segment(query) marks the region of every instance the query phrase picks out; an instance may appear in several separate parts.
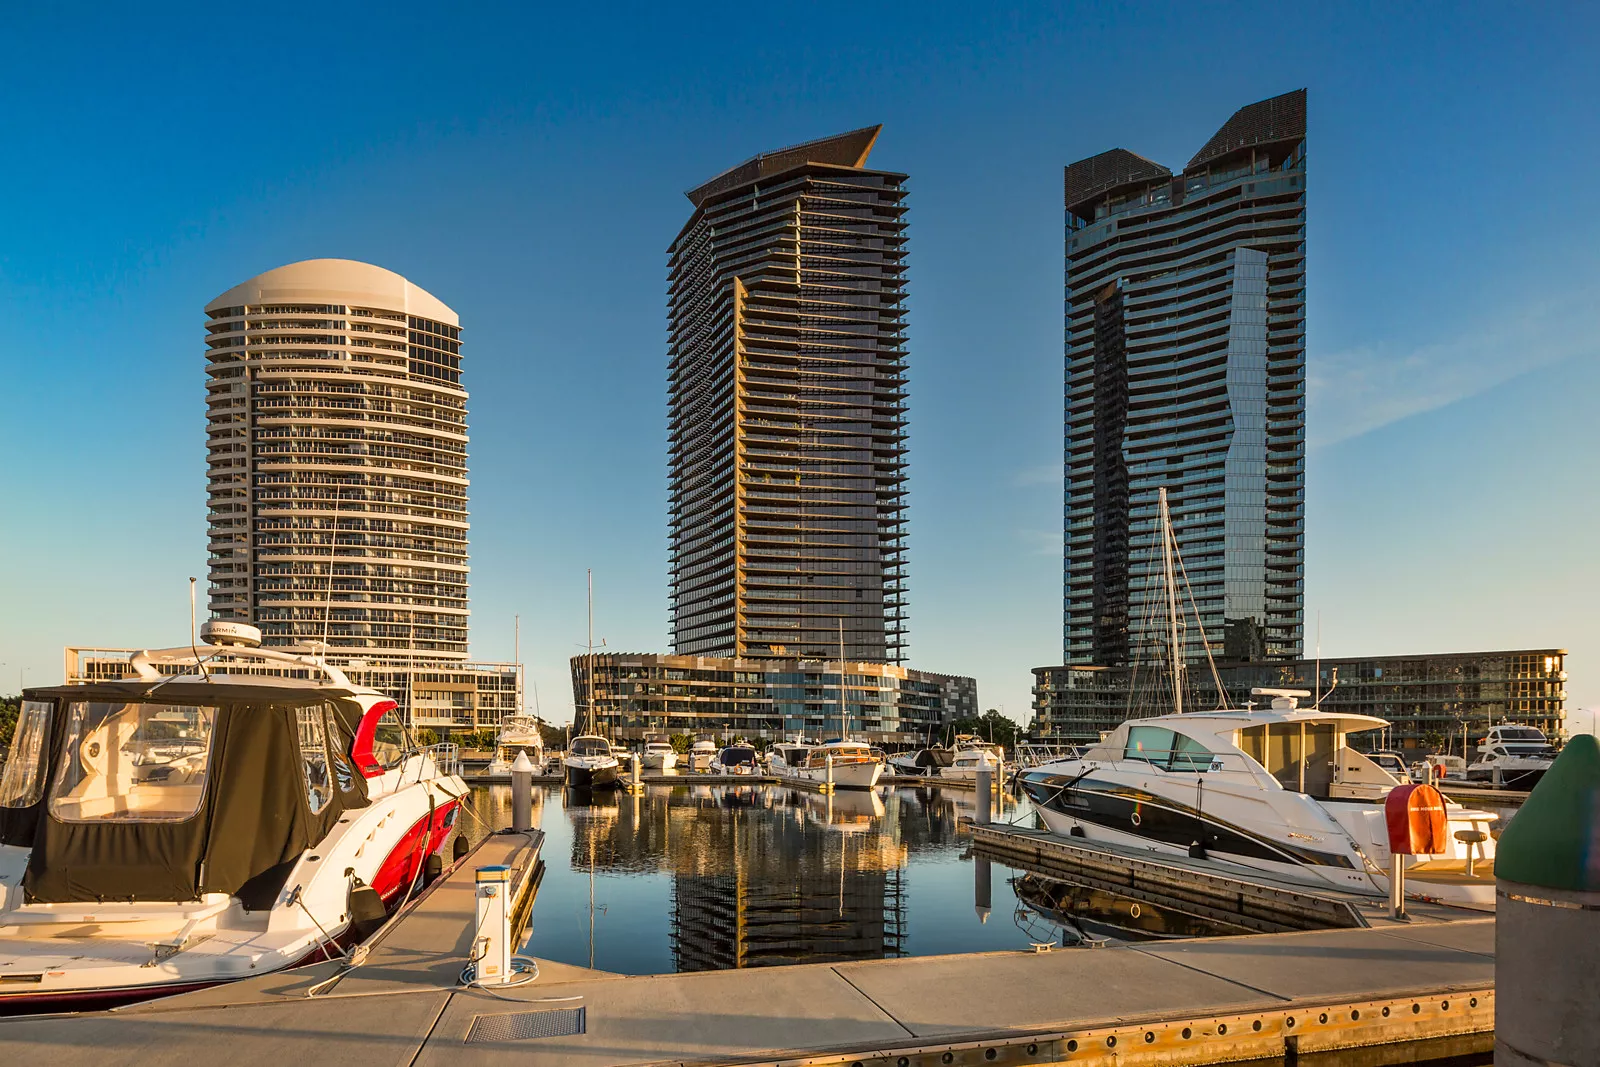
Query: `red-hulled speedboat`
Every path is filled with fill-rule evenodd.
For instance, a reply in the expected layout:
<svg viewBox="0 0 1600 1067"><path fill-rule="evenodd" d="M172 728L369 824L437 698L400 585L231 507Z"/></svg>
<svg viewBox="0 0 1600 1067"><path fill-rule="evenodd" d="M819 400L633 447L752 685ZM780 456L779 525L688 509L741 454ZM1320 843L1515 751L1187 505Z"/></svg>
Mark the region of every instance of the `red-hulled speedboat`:
<svg viewBox="0 0 1600 1067"><path fill-rule="evenodd" d="M205 645L137 653L131 663L136 678L26 690L9 759L0 773L0 1015L109 1006L262 974L333 954L362 937L419 884L428 858L449 836L466 786L450 766L413 743L390 698L355 684L320 658L258 647L259 633L242 624L210 624Z"/></svg>

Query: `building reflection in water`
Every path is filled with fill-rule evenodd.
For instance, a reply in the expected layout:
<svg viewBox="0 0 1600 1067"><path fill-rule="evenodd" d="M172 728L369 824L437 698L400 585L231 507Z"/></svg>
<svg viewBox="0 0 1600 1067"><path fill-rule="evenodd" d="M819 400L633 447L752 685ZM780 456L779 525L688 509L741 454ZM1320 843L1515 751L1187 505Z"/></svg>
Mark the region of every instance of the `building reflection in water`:
<svg viewBox="0 0 1600 1067"><path fill-rule="evenodd" d="M924 827L953 823L951 816L929 819L913 799L842 790L833 796L776 788L689 785L636 797L614 792L563 798L572 829L571 869L610 873L662 872L672 876L670 941L675 969L687 971L901 956L906 922L904 872L909 851L902 827L927 836Z"/></svg>

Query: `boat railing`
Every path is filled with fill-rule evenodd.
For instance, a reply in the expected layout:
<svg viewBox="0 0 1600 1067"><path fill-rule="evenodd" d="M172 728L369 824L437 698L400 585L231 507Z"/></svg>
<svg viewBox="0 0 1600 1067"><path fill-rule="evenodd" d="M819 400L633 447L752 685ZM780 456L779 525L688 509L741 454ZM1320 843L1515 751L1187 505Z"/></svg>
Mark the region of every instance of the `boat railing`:
<svg viewBox="0 0 1600 1067"><path fill-rule="evenodd" d="M1016 748L1016 764L1023 769L1027 769L1054 762L1077 758L1081 752L1081 746L1065 743L1020 741Z"/></svg>
<svg viewBox="0 0 1600 1067"><path fill-rule="evenodd" d="M459 745L453 742L441 742L427 747L424 752L432 759L439 775L459 775L461 766Z"/></svg>

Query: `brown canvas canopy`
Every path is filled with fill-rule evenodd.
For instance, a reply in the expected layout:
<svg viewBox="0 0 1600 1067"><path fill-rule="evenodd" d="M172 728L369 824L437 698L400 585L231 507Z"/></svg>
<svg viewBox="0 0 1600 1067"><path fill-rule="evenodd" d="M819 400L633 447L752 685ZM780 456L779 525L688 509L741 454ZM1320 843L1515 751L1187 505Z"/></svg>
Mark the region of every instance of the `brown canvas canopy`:
<svg viewBox="0 0 1600 1067"><path fill-rule="evenodd" d="M349 691L289 679L220 677L209 681L122 681L27 690L23 699L54 703L42 793L32 807L0 809L0 843L33 847L24 884L27 902L114 901L186 901L214 891L239 896L248 908L270 908L295 860L330 831L344 811L368 805L365 780L350 766L349 749L362 710ZM62 819L51 808L63 773L78 773L66 756L68 710L80 702L89 708L155 704L216 709L210 721L209 752L193 813L177 819L147 820L137 816L82 820ZM309 766L323 766L325 798L314 811L308 790ZM305 723L316 725L326 750L315 754L301 751Z"/></svg>

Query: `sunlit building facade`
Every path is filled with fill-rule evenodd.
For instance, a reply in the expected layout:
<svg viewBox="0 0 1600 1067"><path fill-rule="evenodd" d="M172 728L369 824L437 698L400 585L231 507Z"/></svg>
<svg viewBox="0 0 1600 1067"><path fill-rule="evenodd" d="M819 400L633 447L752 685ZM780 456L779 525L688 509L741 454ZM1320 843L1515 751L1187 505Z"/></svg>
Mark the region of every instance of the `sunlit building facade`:
<svg viewBox="0 0 1600 1067"><path fill-rule="evenodd" d="M761 658L742 659L627 653L579 655L571 659L574 700L586 725L592 721L608 736L629 742L664 733L699 733L773 740L798 734L814 738L846 735L881 743L916 744L941 736L948 723L978 715L977 686L973 678L914 670L893 664L847 661L841 695L839 661ZM593 669L593 720L587 711Z"/></svg>
<svg viewBox="0 0 1600 1067"><path fill-rule="evenodd" d="M1306 93L1301 90L1245 107L1228 120L1179 173L1121 148L1070 164L1065 170L1066 276L1064 663L1119 668L1166 644L1158 609L1162 563L1155 536L1157 490L1167 488L1185 579L1200 621L1183 632L1183 656L1192 663L1207 652L1236 661L1293 660L1302 651L1305 419Z"/></svg>
<svg viewBox="0 0 1600 1067"><path fill-rule="evenodd" d="M907 650L905 547L906 441L905 175L866 167L878 126L757 156L688 192L694 211L669 249L669 512L672 650L678 654L742 658L830 657L857 660L903 663Z"/></svg>
<svg viewBox="0 0 1600 1067"><path fill-rule="evenodd" d="M1216 664L1225 694L1220 698L1208 672L1190 671L1189 708L1246 707L1254 687L1301 689L1324 709L1378 717L1391 722L1387 731L1355 735L1355 744L1369 749L1382 744L1403 751L1460 751L1464 732L1470 745L1491 725L1506 722L1536 726L1555 738L1566 721L1565 649L1535 649L1465 653ZM1127 719L1150 713L1130 703L1131 668L1064 665L1034 668L1035 734L1067 743L1092 742Z"/></svg>
<svg viewBox="0 0 1600 1067"><path fill-rule="evenodd" d="M467 392L461 386L460 323L455 311L401 276L373 265L345 260L309 260L268 271L225 292L206 307L210 607L213 617L254 623L268 645L321 645L337 656L468 658Z"/></svg>

